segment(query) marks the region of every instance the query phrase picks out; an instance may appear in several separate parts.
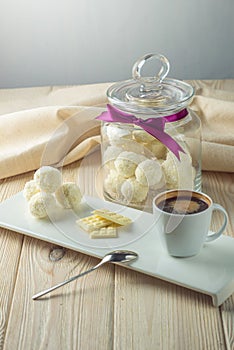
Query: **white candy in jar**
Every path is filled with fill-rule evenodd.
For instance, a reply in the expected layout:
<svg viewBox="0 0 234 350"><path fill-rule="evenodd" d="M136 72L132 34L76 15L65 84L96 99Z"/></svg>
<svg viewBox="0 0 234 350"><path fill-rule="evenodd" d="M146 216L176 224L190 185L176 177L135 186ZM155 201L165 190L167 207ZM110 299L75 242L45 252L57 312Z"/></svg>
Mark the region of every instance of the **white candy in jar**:
<svg viewBox="0 0 234 350"><path fill-rule="evenodd" d="M145 145L137 142L135 140L131 139L125 139L122 145L123 151L127 151L132 152L139 154L144 154L145 152Z"/></svg>
<svg viewBox="0 0 234 350"><path fill-rule="evenodd" d="M132 152L125 151L121 153L120 154L117 158L114 163L115 165L115 167L118 173L124 177L127 178L134 176L137 165L141 162L146 159L146 157L140 154L139 154Z"/></svg>
<svg viewBox="0 0 234 350"><path fill-rule="evenodd" d="M148 192L148 186L145 186L138 182L135 177L133 177L124 181L124 182L121 187L121 192L125 200L129 202L133 202L138 203L143 201L146 199Z"/></svg>
<svg viewBox="0 0 234 350"><path fill-rule="evenodd" d="M104 165L110 167L108 168L113 168L114 166L114 161L122 151L123 151L121 147L113 146L108 146L106 150L104 152L103 157Z"/></svg>
<svg viewBox="0 0 234 350"><path fill-rule="evenodd" d="M122 144L122 138L131 138L131 132L126 128L119 127L116 125L107 125L105 129L105 132L107 137L110 144L114 146L118 146Z"/></svg>
<svg viewBox="0 0 234 350"><path fill-rule="evenodd" d="M146 159L138 165L135 172L136 180L141 184L145 186L149 186L149 187L157 185L161 181L163 174L162 175L162 170L160 165L157 161L149 159Z"/></svg>
<svg viewBox="0 0 234 350"><path fill-rule="evenodd" d="M162 167L164 174L166 183L168 187L172 189L175 188L192 189L194 186L193 181L194 183L194 175L195 173L194 168L192 165L192 159L190 155L191 154L180 152L180 160L177 159L175 155L170 152L168 152L166 160L162 163Z"/></svg>
<svg viewBox="0 0 234 350"><path fill-rule="evenodd" d="M156 139L155 139L149 144L145 146L152 152L152 154L158 159L166 159L167 151L167 149L164 144L163 144L159 141Z"/></svg>
<svg viewBox="0 0 234 350"><path fill-rule="evenodd" d="M104 181L104 186L106 191L115 195L121 195L121 187L123 183L126 179L117 172L116 170L112 169L111 169L108 175Z"/></svg>
<svg viewBox="0 0 234 350"><path fill-rule="evenodd" d="M151 135L145 131L143 130L134 130L133 133L132 133L135 140L140 143L149 143L155 140L155 138Z"/></svg>

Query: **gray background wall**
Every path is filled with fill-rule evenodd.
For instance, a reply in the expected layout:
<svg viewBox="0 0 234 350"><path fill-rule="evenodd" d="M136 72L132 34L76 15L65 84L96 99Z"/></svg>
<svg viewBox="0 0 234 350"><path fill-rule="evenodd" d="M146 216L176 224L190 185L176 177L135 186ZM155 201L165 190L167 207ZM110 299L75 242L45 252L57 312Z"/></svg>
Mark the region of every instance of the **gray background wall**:
<svg viewBox="0 0 234 350"><path fill-rule="evenodd" d="M52 85L80 84L124 80L131 77L131 68L136 59L146 53L152 52L161 53L167 56L171 64L170 77L181 79L215 79L234 78L234 0L226 0L115 0L0 0L1 7L0 14L0 88Z"/></svg>

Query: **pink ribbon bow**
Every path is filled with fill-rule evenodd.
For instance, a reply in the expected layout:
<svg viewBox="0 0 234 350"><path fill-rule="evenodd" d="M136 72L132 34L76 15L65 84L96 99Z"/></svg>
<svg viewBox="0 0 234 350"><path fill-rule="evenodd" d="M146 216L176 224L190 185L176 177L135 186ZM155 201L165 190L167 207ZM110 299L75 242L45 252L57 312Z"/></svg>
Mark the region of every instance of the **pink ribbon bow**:
<svg viewBox="0 0 234 350"><path fill-rule="evenodd" d="M179 151L185 153L179 144L169 135L164 131L166 121L167 122L176 121L185 117L189 112L185 109L184 109L172 115L167 116L163 117L153 118L149 118L145 120L138 118L131 114L129 114L118 109L107 103L107 110L97 117L95 119L101 120L107 122L116 122L132 124L139 126L152 136L156 138L160 141L169 149L174 153L176 157L180 160Z"/></svg>

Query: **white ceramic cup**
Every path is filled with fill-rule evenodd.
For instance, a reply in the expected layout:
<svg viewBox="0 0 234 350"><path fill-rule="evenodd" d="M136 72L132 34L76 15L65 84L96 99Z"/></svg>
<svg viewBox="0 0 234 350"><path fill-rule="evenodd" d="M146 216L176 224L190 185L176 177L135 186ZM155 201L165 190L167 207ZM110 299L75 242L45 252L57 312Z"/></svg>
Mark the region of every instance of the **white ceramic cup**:
<svg viewBox="0 0 234 350"><path fill-rule="evenodd" d="M153 199L153 211L155 218L155 226L157 231L160 235L163 245L171 256L180 257L186 257L195 255L199 253L204 243L213 241L219 237L224 231L227 225L228 219L227 213L221 205L214 203L210 197L204 193L187 190L172 190L160 193ZM215 232L210 231L210 227L212 219L212 214L214 210L220 211L223 216L223 222L219 230ZM175 206L172 202L172 206L179 208L178 206L185 206L186 215L180 207L179 213L172 213L165 211L167 209L162 207L165 200L169 200L173 201L173 197L175 200ZM189 213L189 207L188 206L192 197L195 207L199 204L196 204L198 200L204 202L206 208L201 211L193 213ZM188 198L188 200L183 200L183 198Z"/></svg>

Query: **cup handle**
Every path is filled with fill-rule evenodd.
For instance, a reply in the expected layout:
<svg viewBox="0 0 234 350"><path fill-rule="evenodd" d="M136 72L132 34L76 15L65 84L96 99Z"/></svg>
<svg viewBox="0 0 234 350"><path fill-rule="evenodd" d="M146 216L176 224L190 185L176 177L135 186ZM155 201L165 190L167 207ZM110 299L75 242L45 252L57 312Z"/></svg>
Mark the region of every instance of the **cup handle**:
<svg viewBox="0 0 234 350"><path fill-rule="evenodd" d="M213 232L207 236L206 241L207 242L208 242L212 241L216 239L222 234L226 227L228 222L228 215L225 209L220 205L216 203L213 203L212 212L216 210L219 211L221 211L223 215L223 223L221 227L217 232Z"/></svg>

